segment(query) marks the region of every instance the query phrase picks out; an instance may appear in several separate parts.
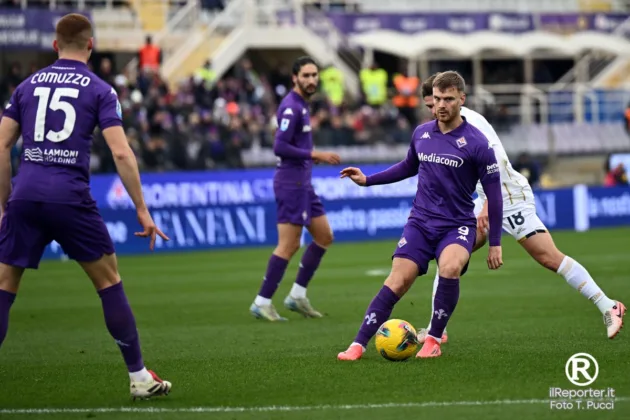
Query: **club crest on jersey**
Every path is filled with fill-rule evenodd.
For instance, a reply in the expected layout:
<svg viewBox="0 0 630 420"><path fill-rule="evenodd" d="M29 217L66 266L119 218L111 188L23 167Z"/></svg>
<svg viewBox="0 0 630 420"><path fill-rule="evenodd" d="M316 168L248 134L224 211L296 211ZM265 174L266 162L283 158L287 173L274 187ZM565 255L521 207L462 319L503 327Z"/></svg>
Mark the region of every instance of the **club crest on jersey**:
<svg viewBox="0 0 630 420"><path fill-rule="evenodd" d="M457 138L456 142L459 148L461 148L467 145L467 143L465 137L462 137L458 139Z"/></svg>
<svg viewBox="0 0 630 420"><path fill-rule="evenodd" d="M119 118L122 119L122 108L121 104L117 99L116 102L116 113Z"/></svg>
<svg viewBox="0 0 630 420"><path fill-rule="evenodd" d="M398 243L398 247L400 248L407 244L407 242L406 238L402 237L399 241Z"/></svg>

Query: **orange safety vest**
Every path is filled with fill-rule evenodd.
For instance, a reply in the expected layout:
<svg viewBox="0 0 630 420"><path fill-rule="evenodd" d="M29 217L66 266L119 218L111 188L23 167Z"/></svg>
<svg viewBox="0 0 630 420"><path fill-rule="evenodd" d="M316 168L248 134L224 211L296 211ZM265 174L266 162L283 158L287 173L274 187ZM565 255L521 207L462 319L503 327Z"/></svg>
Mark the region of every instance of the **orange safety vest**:
<svg viewBox="0 0 630 420"><path fill-rule="evenodd" d="M393 82L397 92L393 99L393 103L397 108L410 107L415 107L419 105L418 90L420 82L419 78L415 77L406 77L399 74L394 77Z"/></svg>
<svg viewBox="0 0 630 420"><path fill-rule="evenodd" d="M140 69L148 68L152 68L156 69L159 68L159 62L160 50L158 46L152 45L145 45L140 51Z"/></svg>

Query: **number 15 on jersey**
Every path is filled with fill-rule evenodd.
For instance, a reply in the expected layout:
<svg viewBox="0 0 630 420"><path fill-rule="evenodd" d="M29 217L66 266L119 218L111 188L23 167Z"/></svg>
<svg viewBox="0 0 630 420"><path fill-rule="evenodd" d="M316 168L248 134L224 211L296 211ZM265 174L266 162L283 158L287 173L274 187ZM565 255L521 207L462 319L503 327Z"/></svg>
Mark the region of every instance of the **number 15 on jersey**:
<svg viewBox="0 0 630 420"><path fill-rule="evenodd" d="M49 141L57 143L65 141L71 136L76 124L76 110L72 104L64 100L64 98L72 98L77 99L79 95L79 89L73 88L57 88L53 89L49 87L37 87L34 91L34 96L39 97L35 120L34 137L34 142L43 142L45 137ZM62 111L64 114L63 128L59 131L49 130L46 133L46 117L49 109L53 111ZM53 90L52 99L50 97Z"/></svg>

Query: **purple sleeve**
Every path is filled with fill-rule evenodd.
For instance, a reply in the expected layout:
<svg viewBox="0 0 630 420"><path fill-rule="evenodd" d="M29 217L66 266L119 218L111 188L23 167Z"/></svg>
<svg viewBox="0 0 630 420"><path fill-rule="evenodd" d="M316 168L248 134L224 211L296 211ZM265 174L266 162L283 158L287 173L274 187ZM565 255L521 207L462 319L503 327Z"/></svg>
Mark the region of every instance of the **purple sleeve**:
<svg viewBox="0 0 630 420"><path fill-rule="evenodd" d="M477 155L477 165L478 175L488 202L489 234L489 246L500 246L501 241L503 214L503 199L501 189L499 165L498 165L494 151L491 147L487 147L484 145L479 147Z"/></svg>
<svg viewBox="0 0 630 420"><path fill-rule="evenodd" d="M12 119L21 125L21 117L19 99L19 90L15 89L9 101L6 105L2 115L8 117Z"/></svg>
<svg viewBox="0 0 630 420"><path fill-rule="evenodd" d="M488 204L489 234L489 246L500 246L501 242L503 211L503 201L500 182L491 182L493 183L483 185L484 191L487 196Z"/></svg>
<svg viewBox="0 0 630 420"><path fill-rule="evenodd" d="M396 164L385 170L366 177L366 186L389 184L403 180L412 176L417 175L419 163L412 141L412 143L408 151L406 159Z"/></svg>
<svg viewBox="0 0 630 420"><path fill-rule="evenodd" d="M275 133L274 150L275 155L281 158L311 160L311 150L300 148L292 144L297 127L299 123L299 118L301 115L301 110L286 107L278 110L278 128Z"/></svg>
<svg viewBox="0 0 630 420"><path fill-rule="evenodd" d="M122 108L115 91L112 87L111 90L103 92L98 99L98 121L101 131L113 126L122 126Z"/></svg>

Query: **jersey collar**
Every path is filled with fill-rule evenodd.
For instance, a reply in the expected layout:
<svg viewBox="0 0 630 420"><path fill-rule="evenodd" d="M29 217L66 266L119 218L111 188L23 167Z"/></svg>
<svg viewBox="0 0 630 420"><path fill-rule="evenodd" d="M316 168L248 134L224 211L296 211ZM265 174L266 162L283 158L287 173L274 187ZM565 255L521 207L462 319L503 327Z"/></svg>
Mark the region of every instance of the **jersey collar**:
<svg viewBox="0 0 630 420"><path fill-rule="evenodd" d="M67 59L57 59L55 63L53 64L62 67L63 67L87 68L87 64L83 63L82 61Z"/></svg>
<svg viewBox="0 0 630 420"><path fill-rule="evenodd" d="M443 135L458 135L461 131L465 131L469 123L467 122L466 117L462 116L461 116L463 120L463 123L451 132L450 132ZM438 132L442 134L439 128L438 120L436 118L434 121L433 132Z"/></svg>
<svg viewBox="0 0 630 420"><path fill-rule="evenodd" d="M308 104L307 103L305 99L300 95L292 89L290 93L295 100L304 105Z"/></svg>

